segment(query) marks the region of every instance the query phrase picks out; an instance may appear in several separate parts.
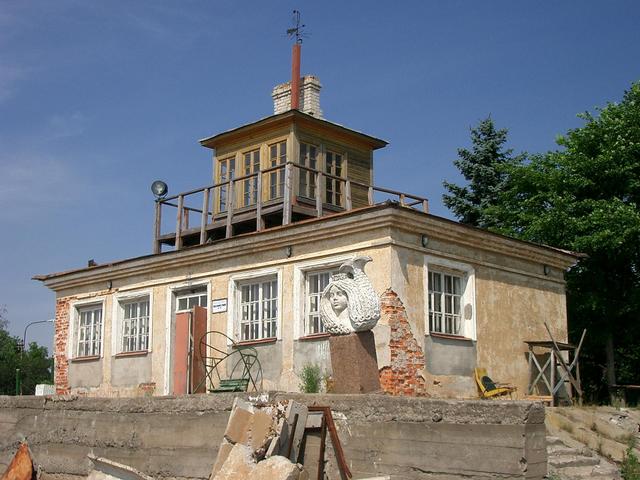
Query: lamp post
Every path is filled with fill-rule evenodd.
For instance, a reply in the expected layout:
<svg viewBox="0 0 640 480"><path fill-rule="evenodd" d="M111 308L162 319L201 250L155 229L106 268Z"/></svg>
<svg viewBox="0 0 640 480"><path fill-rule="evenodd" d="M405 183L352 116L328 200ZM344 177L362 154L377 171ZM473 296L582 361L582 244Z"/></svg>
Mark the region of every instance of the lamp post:
<svg viewBox="0 0 640 480"><path fill-rule="evenodd" d="M26 337L28 328L32 325L44 323L54 323L55 319L44 320L31 322L25 326L22 342L22 360L24 360L24 356L27 345L26 341ZM21 369L16 369L16 395L22 395Z"/></svg>

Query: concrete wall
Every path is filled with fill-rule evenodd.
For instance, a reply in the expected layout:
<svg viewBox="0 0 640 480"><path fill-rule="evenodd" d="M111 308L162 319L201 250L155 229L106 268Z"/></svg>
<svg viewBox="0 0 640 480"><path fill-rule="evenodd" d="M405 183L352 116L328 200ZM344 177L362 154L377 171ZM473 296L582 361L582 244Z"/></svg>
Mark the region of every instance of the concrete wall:
<svg viewBox="0 0 640 480"><path fill-rule="evenodd" d="M379 395L301 395L271 394L271 400L290 398L308 404L331 406L348 464L355 478L389 474L395 479L412 479L423 478L442 479L465 478L542 479L546 472L546 445L543 406L526 402L473 401L469 402L394 397ZM26 439L38 463L47 474L86 475L90 467L86 456L89 452L135 467L156 478L195 479L208 478L224 431L233 399L231 393L212 396L139 398L135 399L106 399L63 397L0 397L0 469L8 464L20 440Z"/></svg>

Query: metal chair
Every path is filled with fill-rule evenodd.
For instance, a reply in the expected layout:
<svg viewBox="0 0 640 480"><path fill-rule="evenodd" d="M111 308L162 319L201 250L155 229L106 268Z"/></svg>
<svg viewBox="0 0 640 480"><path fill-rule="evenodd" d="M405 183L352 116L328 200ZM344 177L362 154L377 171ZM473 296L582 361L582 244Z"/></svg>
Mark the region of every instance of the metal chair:
<svg viewBox="0 0 640 480"><path fill-rule="evenodd" d="M249 391L250 386L254 392L262 390L263 373L256 349L251 346L243 346L238 344L224 333L217 331L208 331L201 338L199 342L199 352L203 363L205 375L198 387L206 382L209 393L234 392ZM222 350L215 345L223 343L228 350Z"/></svg>
<svg viewBox="0 0 640 480"><path fill-rule="evenodd" d="M512 395L516 390L518 388L510 384L496 383L488 376L485 368L475 368L475 379L480 391L481 398L493 398L508 394L512 399Z"/></svg>

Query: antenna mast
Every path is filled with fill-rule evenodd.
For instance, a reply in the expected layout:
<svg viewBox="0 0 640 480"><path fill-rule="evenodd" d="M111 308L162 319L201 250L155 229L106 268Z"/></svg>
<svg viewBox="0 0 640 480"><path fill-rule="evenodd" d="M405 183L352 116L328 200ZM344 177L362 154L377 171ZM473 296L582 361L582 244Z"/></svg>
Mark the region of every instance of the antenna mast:
<svg viewBox="0 0 640 480"><path fill-rule="evenodd" d="M304 35L303 32L305 25L300 23L301 19L301 13L297 10L293 10L293 28L287 29L287 35L292 38L295 38L295 42L292 49L292 64L291 87L291 109L299 110L300 71L301 55L301 49L302 39Z"/></svg>

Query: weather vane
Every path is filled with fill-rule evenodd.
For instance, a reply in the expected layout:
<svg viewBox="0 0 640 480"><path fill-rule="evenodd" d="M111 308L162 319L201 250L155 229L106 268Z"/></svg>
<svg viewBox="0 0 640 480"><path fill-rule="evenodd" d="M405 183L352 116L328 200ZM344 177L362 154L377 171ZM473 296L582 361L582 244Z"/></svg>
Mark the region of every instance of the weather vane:
<svg viewBox="0 0 640 480"><path fill-rule="evenodd" d="M295 37L296 43L300 44L302 43L302 39L307 37L306 33L302 32L306 25L300 23L301 19L301 13L297 10L293 10L293 16L292 20L295 27L287 29L287 35L290 37Z"/></svg>

